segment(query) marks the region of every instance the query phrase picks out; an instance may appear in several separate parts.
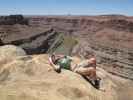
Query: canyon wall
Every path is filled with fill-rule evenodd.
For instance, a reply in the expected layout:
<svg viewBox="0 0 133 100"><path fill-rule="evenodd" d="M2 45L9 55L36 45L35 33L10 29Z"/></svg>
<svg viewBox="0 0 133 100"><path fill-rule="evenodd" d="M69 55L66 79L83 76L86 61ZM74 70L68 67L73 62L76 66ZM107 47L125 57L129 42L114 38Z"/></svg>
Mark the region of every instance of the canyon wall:
<svg viewBox="0 0 133 100"><path fill-rule="evenodd" d="M82 57L86 57L86 55L90 53L94 53L96 55L98 62L98 66L99 66L105 69L109 72L116 75L130 79L133 79L133 25L133 17L129 17L120 15L106 15L102 16L24 16L24 21L26 18L27 22L26 24L17 22L16 23L8 24L0 24L0 33L1 45L4 44L14 44L23 47L26 51L29 54L48 53L49 49L53 49L51 47L56 41L59 34L64 34L62 35L67 36L74 37L78 42L78 44L72 48L71 53L73 55L78 55ZM67 43L71 43L70 39ZM1 21L3 19L0 19L0 23Z"/></svg>

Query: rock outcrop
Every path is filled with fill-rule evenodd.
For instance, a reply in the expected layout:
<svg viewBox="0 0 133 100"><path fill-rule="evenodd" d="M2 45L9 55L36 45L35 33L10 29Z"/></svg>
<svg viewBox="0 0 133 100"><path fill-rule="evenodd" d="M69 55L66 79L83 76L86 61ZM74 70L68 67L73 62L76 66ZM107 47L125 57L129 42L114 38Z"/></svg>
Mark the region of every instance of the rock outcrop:
<svg viewBox="0 0 133 100"><path fill-rule="evenodd" d="M20 56L25 56L26 54L26 52L22 49L13 45L4 45L6 46L1 46L0 49L0 66L4 66L2 65L5 64L15 59Z"/></svg>
<svg viewBox="0 0 133 100"><path fill-rule="evenodd" d="M102 79L100 87L105 89L105 91L95 89L90 83L85 80L79 75L70 71L61 69L63 71L59 74L53 71L50 66L48 60L48 56L47 54L37 55L22 55L21 50L19 49L14 49L17 51L12 52L10 47L10 50L2 53L5 55L8 53L7 58L12 58L12 55L18 55L18 51L19 52L21 56L18 56L13 59L15 60L11 60L7 63L2 63L2 65L0 61L1 68L0 69L0 96L1 100L54 100L103 100L131 100L133 99L132 92L132 81L126 80L119 77L114 76L99 68L97 69L97 73ZM79 63L80 59L76 57L74 57L73 65L75 63Z"/></svg>

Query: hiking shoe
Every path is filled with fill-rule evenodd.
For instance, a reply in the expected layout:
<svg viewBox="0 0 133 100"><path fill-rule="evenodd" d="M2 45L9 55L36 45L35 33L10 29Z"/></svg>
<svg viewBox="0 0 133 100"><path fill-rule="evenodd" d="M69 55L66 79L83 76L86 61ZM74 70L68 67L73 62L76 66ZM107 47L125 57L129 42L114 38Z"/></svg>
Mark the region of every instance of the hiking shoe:
<svg viewBox="0 0 133 100"><path fill-rule="evenodd" d="M100 87L100 80L98 79L96 80L94 80L95 85L94 83L94 85L96 89L99 89Z"/></svg>

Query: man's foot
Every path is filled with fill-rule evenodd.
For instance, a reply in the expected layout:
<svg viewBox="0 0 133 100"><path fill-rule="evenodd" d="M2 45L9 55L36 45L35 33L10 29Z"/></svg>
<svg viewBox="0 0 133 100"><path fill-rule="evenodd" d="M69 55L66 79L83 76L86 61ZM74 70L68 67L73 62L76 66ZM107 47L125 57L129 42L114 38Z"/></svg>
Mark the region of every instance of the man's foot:
<svg viewBox="0 0 133 100"><path fill-rule="evenodd" d="M101 88L100 87L100 79L96 79L95 81L94 79L94 87L97 89Z"/></svg>

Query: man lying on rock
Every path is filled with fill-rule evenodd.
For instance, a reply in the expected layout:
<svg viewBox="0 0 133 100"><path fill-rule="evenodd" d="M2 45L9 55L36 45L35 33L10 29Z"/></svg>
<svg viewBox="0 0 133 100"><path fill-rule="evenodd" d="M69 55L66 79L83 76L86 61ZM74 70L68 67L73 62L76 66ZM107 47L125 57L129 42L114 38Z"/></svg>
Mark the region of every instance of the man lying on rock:
<svg viewBox="0 0 133 100"><path fill-rule="evenodd" d="M69 70L70 70L79 74L88 79L95 88L99 88L99 85L100 79L101 78L97 77L96 72L96 60L94 56L88 59L83 60L83 61L78 64L74 65L76 66L71 66L71 62L73 59L72 57L63 55L58 55L52 54L49 58L50 65L52 66L55 71L60 72L61 72L61 68L63 68Z"/></svg>

